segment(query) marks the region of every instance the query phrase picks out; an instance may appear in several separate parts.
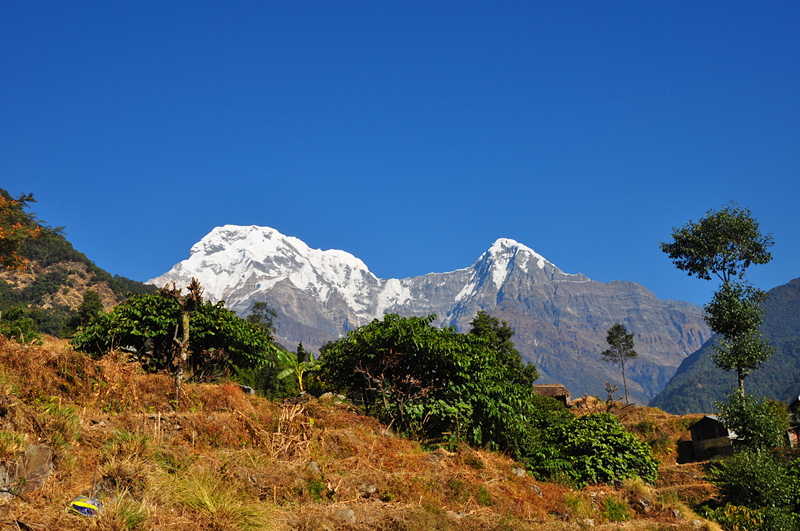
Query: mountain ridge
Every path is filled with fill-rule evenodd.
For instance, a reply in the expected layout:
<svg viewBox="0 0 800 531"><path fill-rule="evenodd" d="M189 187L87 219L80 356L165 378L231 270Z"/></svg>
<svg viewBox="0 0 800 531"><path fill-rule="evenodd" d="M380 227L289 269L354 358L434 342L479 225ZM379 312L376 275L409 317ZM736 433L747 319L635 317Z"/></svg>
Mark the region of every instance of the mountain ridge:
<svg viewBox="0 0 800 531"><path fill-rule="evenodd" d="M629 393L638 401L646 401L661 388L686 356L697 349L711 335L698 307L682 301L662 301L640 284L623 281L604 283L593 281L583 274L567 274L527 246L507 238L498 238L471 266L453 271L400 279L379 279L361 260L344 251L311 249L303 242L269 227L225 225L214 229L191 248L190 257L147 283L159 285L174 281L181 286L196 276L206 288L206 297L224 301L240 315L246 315L255 302L267 302L279 312L277 338L290 345L302 341L305 347L316 347L389 312L407 316L437 314L435 325L453 326L464 332L479 309L508 321L516 329L515 343L524 358L538 364L543 382L562 382L575 394L602 394L606 381L622 381L614 366L599 361L608 327L619 321L636 334L641 358L630 365Z"/></svg>

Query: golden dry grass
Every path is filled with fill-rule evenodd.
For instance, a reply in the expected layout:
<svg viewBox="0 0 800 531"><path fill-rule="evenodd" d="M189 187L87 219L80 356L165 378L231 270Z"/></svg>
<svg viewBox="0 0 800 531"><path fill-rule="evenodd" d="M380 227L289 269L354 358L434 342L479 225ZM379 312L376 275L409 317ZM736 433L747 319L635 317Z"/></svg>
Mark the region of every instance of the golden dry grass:
<svg viewBox="0 0 800 531"><path fill-rule="evenodd" d="M186 384L179 414L172 409L172 379L165 375L146 375L119 353L95 361L71 350L66 342L49 339L41 346L26 347L0 340L0 429L36 440L69 431L69 421L53 425L46 408L74 411L78 438L65 445L55 462L56 468L44 485L23 499L17 498L0 506L0 523L10 528L51 529L253 530L260 529L343 530L483 530L582 529L594 522L594 529L696 529L686 503L699 493L714 494L694 469L668 462L657 487L635 488L592 487L576 493L564 485L540 482L513 472L517 465L506 455L463 447L454 452L424 448L418 443L397 437L349 403L315 399L283 405L243 394L237 384ZM103 498L104 510L99 519L71 514L66 507L76 495L93 493ZM623 524L603 517L604 495L629 502L634 519ZM648 513L637 512L633 492L653 499ZM681 426L679 417L653 421L671 434ZM637 425L652 418L646 410L632 422ZM686 481L696 486L683 490Z"/></svg>

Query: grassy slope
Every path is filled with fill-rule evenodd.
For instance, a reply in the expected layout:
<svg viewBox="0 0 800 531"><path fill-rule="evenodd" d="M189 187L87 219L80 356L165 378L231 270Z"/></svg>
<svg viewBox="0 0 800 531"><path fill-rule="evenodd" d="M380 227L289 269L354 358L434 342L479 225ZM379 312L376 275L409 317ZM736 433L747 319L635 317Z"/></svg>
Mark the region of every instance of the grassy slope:
<svg viewBox="0 0 800 531"><path fill-rule="evenodd" d="M71 350L66 342L49 339L43 346L23 346L0 339L0 429L56 444L55 471L39 489L0 507L0 521L15 528L14 518L34 529L210 529L401 530L570 529L586 527L590 518L598 529L616 529L623 525L612 515L633 515L625 529L696 529L685 503L695 503L711 496L714 490L702 480L700 465L675 465L678 438L685 433L689 420L637 407L620 413L624 423L659 451L663 461L659 483L655 488L638 485L592 487L576 492L560 484L544 483L514 474L515 463L504 455L464 447L455 452L422 448L419 444L394 436L350 404L327 400L283 405L243 394L236 385L187 385L179 414L173 412L171 379L165 375L146 375L113 355L97 362ZM106 505L101 519L70 515L65 507L74 496L90 493L94 482ZM643 494L652 501L647 513L635 511ZM13 454L0 452L0 458L13 461Z"/></svg>

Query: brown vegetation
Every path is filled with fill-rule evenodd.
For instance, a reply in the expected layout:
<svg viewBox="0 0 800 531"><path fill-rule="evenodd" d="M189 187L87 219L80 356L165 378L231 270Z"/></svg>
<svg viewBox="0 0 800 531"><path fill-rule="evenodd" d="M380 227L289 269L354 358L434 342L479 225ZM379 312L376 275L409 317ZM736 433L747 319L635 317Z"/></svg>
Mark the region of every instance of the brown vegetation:
<svg viewBox="0 0 800 531"><path fill-rule="evenodd" d="M176 415L172 379L167 375L146 375L120 353L96 361L72 350L65 341L49 339L41 346L20 345L0 339L0 430L52 447L54 470L36 490L0 503L0 524L10 529L167 529L436 530L546 529L695 529L696 518L686 506L713 494L697 465L679 463L679 438L688 426L687 419L644 408L627 409L622 422L654 447L663 464L656 487L630 481L620 486L595 486L577 492L564 485L535 481L505 455L466 447L430 449L394 435L353 406L334 397L318 400L311 397L278 403L244 394L237 384L187 384ZM103 501L104 509L98 518L71 514L67 506L74 497L93 493ZM5 460L21 459L12 444Z"/></svg>

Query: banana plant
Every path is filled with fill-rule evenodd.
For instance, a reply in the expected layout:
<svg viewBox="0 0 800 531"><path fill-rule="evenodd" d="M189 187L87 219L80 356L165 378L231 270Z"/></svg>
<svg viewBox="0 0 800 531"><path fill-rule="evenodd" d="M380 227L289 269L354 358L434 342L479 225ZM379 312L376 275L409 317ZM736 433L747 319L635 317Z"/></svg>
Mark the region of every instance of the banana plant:
<svg viewBox="0 0 800 531"><path fill-rule="evenodd" d="M280 351L276 354L281 363L288 367L277 375L278 379L284 379L290 375L294 374L298 380L299 388L301 394L305 393L303 382L304 373L312 372L320 368L320 361L314 359L313 353L309 353L311 358L308 362L304 361L299 361L300 356L284 351ZM303 353L301 345L298 349L298 353Z"/></svg>

